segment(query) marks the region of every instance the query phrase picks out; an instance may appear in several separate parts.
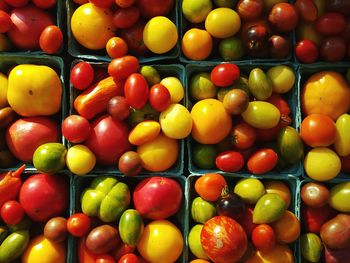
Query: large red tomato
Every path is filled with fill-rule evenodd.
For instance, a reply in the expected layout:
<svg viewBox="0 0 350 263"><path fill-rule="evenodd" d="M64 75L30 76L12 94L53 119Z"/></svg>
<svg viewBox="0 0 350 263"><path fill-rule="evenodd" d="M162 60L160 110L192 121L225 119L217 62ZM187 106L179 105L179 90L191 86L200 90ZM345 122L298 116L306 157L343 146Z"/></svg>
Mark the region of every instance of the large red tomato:
<svg viewBox="0 0 350 263"><path fill-rule="evenodd" d="M110 116L104 115L94 121L91 125L91 131L89 136L85 143L85 144L96 156L98 164L109 165L117 165L119 159L122 154L127 151L131 149L131 145L128 140L129 129L127 125L123 122L114 119Z"/></svg>
<svg viewBox="0 0 350 263"><path fill-rule="evenodd" d="M142 15L147 18L151 18L157 16L166 16L170 11L174 5L174 0L138 0L137 3Z"/></svg>
<svg viewBox="0 0 350 263"><path fill-rule="evenodd" d="M133 194L133 197L135 208L143 217L155 220L165 219L175 214L180 208L183 194L182 190L179 184L176 180L170 178L158 177L151 177L146 179L145 179L138 184Z"/></svg>
<svg viewBox="0 0 350 263"><path fill-rule="evenodd" d="M8 35L13 44L18 48L23 50L32 49L39 49L39 39L42 32L47 26L54 24L54 21L52 17L48 12L30 4L25 7L12 9L14 10L10 13L11 19L14 25L12 27L8 32Z"/></svg>
<svg viewBox="0 0 350 263"><path fill-rule="evenodd" d="M67 211L69 198L69 186L65 177L58 175L36 174L29 177L23 184L20 190L19 197L19 201L26 213L33 221L40 222L47 222L50 218L61 215Z"/></svg>
<svg viewBox="0 0 350 263"><path fill-rule="evenodd" d="M238 262L242 258L246 251L247 247L247 237L245 232L241 225L234 220L228 217L224 216L217 216L212 218L205 223L201 232L200 238L203 249L208 257L214 262L219 263L233 263Z"/></svg>

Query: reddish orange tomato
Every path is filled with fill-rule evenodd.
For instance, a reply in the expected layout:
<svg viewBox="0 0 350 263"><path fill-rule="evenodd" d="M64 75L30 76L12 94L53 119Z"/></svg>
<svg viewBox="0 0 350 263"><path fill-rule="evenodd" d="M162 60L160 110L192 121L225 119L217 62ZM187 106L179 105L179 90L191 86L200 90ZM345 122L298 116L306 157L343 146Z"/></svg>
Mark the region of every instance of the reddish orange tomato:
<svg viewBox="0 0 350 263"><path fill-rule="evenodd" d="M250 172L254 174L263 174L268 172L272 170L276 165L278 161L278 157L277 153L273 150L269 148L264 148L255 152L249 159L247 163L247 167Z"/></svg>
<svg viewBox="0 0 350 263"><path fill-rule="evenodd" d="M102 254L104 255L99 255L97 259L96 258L96 263L116 263L116 262L112 256L108 254Z"/></svg>
<svg viewBox="0 0 350 263"><path fill-rule="evenodd" d="M256 249L262 251L268 251L274 248L274 247L276 243L276 239L274 231L272 227L266 224L261 224L254 228L254 229L252 233L252 241Z"/></svg>
<svg viewBox="0 0 350 263"><path fill-rule="evenodd" d="M108 72L110 76L111 76L117 80L124 80L128 78L132 73L134 73L138 72L139 68L139 62L137 58L133 56L127 55L129 56L125 56L118 58L114 59L109 63L108 68Z"/></svg>
<svg viewBox="0 0 350 263"><path fill-rule="evenodd" d="M281 244L288 244L293 242L299 237L301 229L300 222L298 219L291 211L287 210L280 219L275 222L271 225L275 233L277 242Z"/></svg>
<svg viewBox="0 0 350 263"><path fill-rule="evenodd" d="M128 47L126 43L122 38L118 37L113 37L107 42L106 46L106 50L108 55L112 58L118 58L122 57L126 55L128 51Z"/></svg>
<svg viewBox="0 0 350 263"><path fill-rule="evenodd" d="M237 148L242 150L247 149L253 146L255 142L256 138L256 132L254 128L246 123L240 123L233 128L232 133L233 141L233 145Z"/></svg>
<svg viewBox="0 0 350 263"><path fill-rule="evenodd" d="M39 43L40 47L45 53L49 54L53 54L57 52L61 47L63 42L63 36L62 32L59 27L58 27L54 25L50 25L45 28L42 32L39 39Z"/></svg>
<svg viewBox="0 0 350 263"><path fill-rule="evenodd" d="M308 116L302 121L300 133L301 133L301 137L306 144L312 147L326 147L334 143L336 135L336 127L334 122L331 118L326 115L322 114L312 114Z"/></svg>
<svg viewBox="0 0 350 263"><path fill-rule="evenodd" d="M215 201L219 199L221 195L222 189L227 186L227 182L223 176L217 173L211 173L201 176L195 183L195 189L198 194L204 199L208 201Z"/></svg>
<svg viewBox="0 0 350 263"><path fill-rule="evenodd" d="M123 29L132 27L138 20L140 16L140 12L138 8L134 6L130 6L132 7L125 8L121 8L116 10L113 17L113 23L116 28Z"/></svg>

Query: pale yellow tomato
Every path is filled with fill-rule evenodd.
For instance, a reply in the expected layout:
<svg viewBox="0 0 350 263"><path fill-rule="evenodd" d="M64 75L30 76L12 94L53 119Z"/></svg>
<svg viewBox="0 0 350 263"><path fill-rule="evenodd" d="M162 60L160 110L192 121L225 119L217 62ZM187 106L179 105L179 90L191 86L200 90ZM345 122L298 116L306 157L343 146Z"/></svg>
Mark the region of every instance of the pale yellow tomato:
<svg viewBox="0 0 350 263"><path fill-rule="evenodd" d="M167 136L174 139L182 139L187 137L191 133L192 125L192 118L190 113L187 108L180 104L171 104L165 111L161 112L159 119L162 131Z"/></svg>
<svg viewBox="0 0 350 263"><path fill-rule="evenodd" d="M280 112L277 107L276 108L273 104L263 101L254 101L250 102L247 109L242 114L244 121L255 128L264 129L269 129L274 127L277 126L280 120Z"/></svg>
<svg viewBox="0 0 350 263"><path fill-rule="evenodd" d="M138 145L138 146L151 141L155 139L159 134L160 130L160 126L159 122L150 120L146 120L148 121L143 121L136 125L130 133L128 139L130 143L134 145Z"/></svg>
<svg viewBox="0 0 350 263"><path fill-rule="evenodd" d="M78 145L80 144L72 146L68 150L66 156L66 164L69 170L74 174L79 175L83 175L89 173L94 167L96 163L96 158L94 154L89 148L84 145Z"/></svg>
<svg viewBox="0 0 350 263"><path fill-rule="evenodd" d="M283 65L279 65L273 67L268 70L266 74L270 79L272 83L273 90L274 92L282 94L287 92L293 88L295 81L295 74L292 68L288 66Z"/></svg>
<svg viewBox="0 0 350 263"><path fill-rule="evenodd" d="M171 98L171 103L178 103L183 99L184 95L184 88L181 82L178 78L174 77L167 77L163 79L162 79L160 83L161 84L167 88L170 94Z"/></svg>
<svg viewBox="0 0 350 263"><path fill-rule="evenodd" d="M217 8L211 11L208 15L205 21L205 28L213 37L218 38L227 38L232 36L236 34L239 30L241 25L241 21L239 15L233 10L229 8L221 7L223 8Z"/></svg>

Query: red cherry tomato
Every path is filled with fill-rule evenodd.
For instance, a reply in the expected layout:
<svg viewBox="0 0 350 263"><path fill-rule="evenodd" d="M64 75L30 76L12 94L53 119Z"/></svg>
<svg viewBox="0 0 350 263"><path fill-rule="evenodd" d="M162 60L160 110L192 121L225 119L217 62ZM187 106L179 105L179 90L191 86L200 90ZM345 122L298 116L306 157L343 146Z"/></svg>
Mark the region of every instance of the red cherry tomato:
<svg viewBox="0 0 350 263"><path fill-rule="evenodd" d="M169 91L166 87L161 84L156 84L151 87L149 97L149 102L152 108L159 112L161 112L168 108L171 103L171 96Z"/></svg>
<svg viewBox="0 0 350 263"><path fill-rule="evenodd" d="M249 159L247 163L247 167L250 172L254 174L263 174L268 172L272 170L276 165L278 160L278 156L276 152L269 148L264 148L255 152Z"/></svg>
<svg viewBox="0 0 350 263"><path fill-rule="evenodd" d="M77 213L70 216L67 221L67 229L70 234L76 237L82 237L87 234L90 229L91 225L91 219L86 215L82 213Z"/></svg>
<svg viewBox="0 0 350 263"><path fill-rule="evenodd" d="M127 79L124 86L124 93L127 103L132 107L136 109L140 109L144 107L148 100L149 94L149 89L148 84L146 80L141 74L137 73L132 73Z"/></svg>
<svg viewBox="0 0 350 263"><path fill-rule="evenodd" d="M63 136L69 141L73 143L80 143L84 141L88 138L91 129L89 121L85 118L79 115L71 115L67 117L66 117L62 123L62 124L61 128Z"/></svg>
<svg viewBox="0 0 350 263"><path fill-rule="evenodd" d="M56 0L32 0L33 3L38 7L42 9L48 9L54 7L56 4Z"/></svg>
<svg viewBox="0 0 350 263"><path fill-rule="evenodd" d="M0 10L0 33L5 33L10 30L10 29L13 25L12 21L10 17L6 11Z"/></svg>
<svg viewBox="0 0 350 263"><path fill-rule="evenodd" d="M317 19L318 13L317 7L313 1L314 0L296 0L294 5L297 10L300 17L305 21L310 21L308 22L314 21Z"/></svg>
<svg viewBox="0 0 350 263"><path fill-rule="evenodd" d="M9 5L13 7L23 7L27 5L29 1L30 0L5 0L5 2Z"/></svg>
<svg viewBox="0 0 350 263"><path fill-rule="evenodd" d="M102 254L104 255L99 255L97 259L96 258L96 263L116 263L115 259L110 255L108 254Z"/></svg>
<svg viewBox="0 0 350 263"><path fill-rule="evenodd" d="M120 263L139 263L139 259L138 258L135 254L129 253L127 254L126 254L120 258L121 259L117 262Z"/></svg>
<svg viewBox="0 0 350 263"><path fill-rule="evenodd" d="M106 8L108 8L112 6L114 2L114 0L90 0L88 1L99 7Z"/></svg>
<svg viewBox="0 0 350 263"><path fill-rule="evenodd" d="M124 80L128 78L132 73L134 73L138 72L139 68L139 62L137 58L133 56L124 56L120 58L113 59L109 64L108 67L108 71L109 75L113 77L117 80Z"/></svg>
<svg viewBox="0 0 350 263"><path fill-rule="evenodd" d="M57 52L62 46L63 40L63 36L62 32L60 28L54 25L50 25L43 30L40 36L39 41L40 48L46 53L49 54L53 54Z"/></svg>
<svg viewBox="0 0 350 263"><path fill-rule="evenodd" d="M81 90L88 88L92 83L94 78L94 70L90 63L86 62L80 62L74 66L71 71L70 77L70 81L72 84L74 88Z"/></svg>
<svg viewBox="0 0 350 263"><path fill-rule="evenodd" d="M233 144L237 149L241 149L242 150L247 149L253 146L255 142L256 138L256 134L255 129L246 123L241 123L233 127L232 134L233 140Z"/></svg>
<svg viewBox="0 0 350 263"><path fill-rule="evenodd" d="M337 35L343 32L345 28L346 24L345 18L342 14L334 12L330 13L327 13L323 15L318 18L315 24L315 28L317 32L325 36L332 36Z"/></svg>
<svg viewBox="0 0 350 263"><path fill-rule="evenodd" d="M128 47L126 43L122 38L118 37L111 37L113 38L109 39L106 45L106 50L108 55L112 58L118 58L122 57L126 55L128 50Z"/></svg>
<svg viewBox="0 0 350 263"><path fill-rule="evenodd" d="M126 254L131 253L133 253L135 251L135 247L133 247L129 245L123 243L122 242L118 248L117 248L113 254L114 257L116 261L119 261L120 258Z"/></svg>
<svg viewBox="0 0 350 263"><path fill-rule="evenodd" d="M312 41L307 39L306 39L299 41L296 45L295 49L295 53L298 60L303 63L312 63L316 61L318 59L319 53L317 45Z"/></svg>
<svg viewBox="0 0 350 263"><path fill-rule="evenodd" d="M131 6L137 1L135 0L115 0L115 4L122 8L126 8Z"/></svg>
<svg viewBox="0 0 350 263"><path fill-rule="evenodd" d="M236 172L242 169L244 165L244 159L243 155L239 152L235 151L226 151L219 154L216 158L216 164L217 168L225 172Z"/></svg>
<svg viewBox="0 0 350 263"><path fill-rule="evenodd" d="M276 239L274 231L272 227L266 224L261 224L254 228L253 232L252 233L252 241L257 250L264 251L269 251L274 247L276 243Z"/></svg>
<svg viewBox="0 0 350 263"><path fill-rule="evenodd" d="M11 200L12 201L5 202L1 208L0 214L3 222L10 225L15 225L21 222L24 216L24 210L22 206L19 202Z"/></svg>
<svg viewBox="0 0 350 263"><path fill-rule="evenodd" d="M140 12L138 8L134 6L130 6L132 7L125 8L121 8L116 10L113 17L113 23L116 28L123 29L132 27L138 20L140 16Z"/></svg>
<svg viewBox="0 0 350 263"><path fill-rule="evenodd" d="M222 64L220 64L216 66L212 69L210 77L212 82L217 86L220 87L226 87L231 85L235 82L234 81L238 79L240 75L240 70L238 66L234 64L226 63Z"/></svg>

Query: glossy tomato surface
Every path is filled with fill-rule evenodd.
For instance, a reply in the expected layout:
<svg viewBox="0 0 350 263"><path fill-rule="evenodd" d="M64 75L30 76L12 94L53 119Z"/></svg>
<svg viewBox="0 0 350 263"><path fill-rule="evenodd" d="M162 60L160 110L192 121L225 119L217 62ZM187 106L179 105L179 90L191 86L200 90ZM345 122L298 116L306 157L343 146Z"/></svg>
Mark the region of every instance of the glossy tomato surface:
<svg viewBox="0 0 350 263"><path fill-rule="evenodd" d="M295 49L295 53L298 60L303 63L312 63L316 61L319 55L318 47L317 46L313 41L306 39L299 41L296 45Z"/></svg>
<svg viewBox="0 0 350 263"><path fill-rule="evenodd" d="M235 151L225 151L217 156L216 159L216 164L217 168L225 172L236 172L242 169L244 165L244 159L243 155L239 152Z"/></svg>
<svg viewBox="0 0 350 263"><path fill-rule="evenodd" d="M276 239L274 231L272 227L266 224L261 224L257 226L253 229L252 236L252 241L256 249L263 251L268 251L272 249L275 245L276 243Z"/></svg>
<svg viewBox="0 0 350 263"><path fill-rule="evenodd" d="M208 173L198 178L195 183L195 189L198 194L204 199L208 201L216 201L220 198L222 191L224 187L227 187L227 183L224 177L221 175L217 173Z"/></svg>
<svg viewBox="0 0 350 263"><path fill-rule="evenodd" d="M70 234L76 237L82 237L86 235L90 229L91 225L91 221L90 217L82 213L75 213L68 218L67 225L67 229Z"/></svg>
<svg viewBox="0 0 350 263"><path fill-rule="evenodd" d="M94 70L90 63L86 62L83 61L76 64L72 69L70 75L70 81L74 87L75 88L81 90L88 88L92 83L94 78Z"/></svg>
<svg viewBox="0 0 350 263"><path fill-rule="evenodd" d="M140 109L144 107L148 100L149 93L149 89L148 84L146 80L141 74L137 73L132 73L126 80L124 87L124 93L126 100L129 105L135 109Z"/></svg>
<svg viewBox="0 0 350 263"><path fill-rule="evenodd" d="M264 148L255 152L249 159L247 165L248 170L252 173L255 174L263 174L272 170L276 165L278 160L278 156L276 152L273 150L269 148Z"/></svg>
<svg viewBox="0 0 350 263"><path fill-rule="evenodd" d="M109 64L108 67L108 71L109 75L113 77L117 80L124 80L128 78L132 73L134 73L138 72L139 68L139 62L137 58L133 56L128 55L123 57L113 59Z"/></svg>
<svg viewBox="0 0 350 263"><path fill-rule="evenodd" d="M91 129L89 121L85 118L79 115L71 115L64 119L62 123L61 128L63 136L69 141L73 143L80 143L84 141L88 138Z"/></svg>
<svg viewBox="0 0 350 263"><path fill-rule="evenodd" d="M16 201L12 200L10 200L3 204L0 212L2 221L7 224L11 225L15 225L19 223L20 223L24 216L24 210L20 203Z"/></svg>
<svg viewBox="0 0 350 263"><path fill-rule="evenodd" d="M58 26L50 25L43 30L40 36L39 41L40 48L46 53L48 54L52 54L57 53L62 46L63 42L63 35L61 30Z"/></svg>
<svg viewBox="0 0 350 263"><path fill-rule="evenodd" d="M166 110L171 103L171 96L169 91L164 85L160 84L156 84L151 87L149 94L149 102L153 109L154 109L159 112Z"/></svg>
<svg viewBox="0 0 350 263"><path fill-rule="evenodd" d="M238 66L234 64L230 64L228 63L226 64L220 64L214 67L212 71L210 76L211 80L216 86L221 87L226 87L232 85L234 81L238 79L240 75L240 70Z"/></svg>

